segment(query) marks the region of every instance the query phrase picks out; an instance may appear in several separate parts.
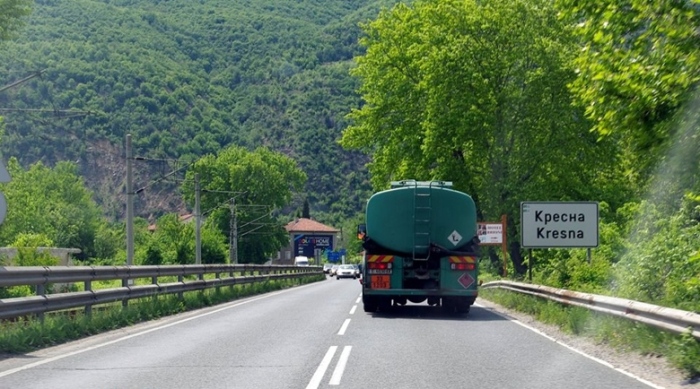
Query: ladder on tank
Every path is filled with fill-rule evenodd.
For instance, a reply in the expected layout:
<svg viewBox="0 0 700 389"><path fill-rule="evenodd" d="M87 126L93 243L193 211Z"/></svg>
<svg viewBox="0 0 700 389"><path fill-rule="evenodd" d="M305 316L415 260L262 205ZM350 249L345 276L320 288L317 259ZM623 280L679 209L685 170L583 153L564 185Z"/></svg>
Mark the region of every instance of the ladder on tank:
<svg viewBox="0 0 700 389"><path fill-rule="evenodd" d="M427 186L419 186L414 184L414 227L413 260L427 260L429 253L430 244L431 226L432 206L431 202L432 188L432 182Z"/></svg>

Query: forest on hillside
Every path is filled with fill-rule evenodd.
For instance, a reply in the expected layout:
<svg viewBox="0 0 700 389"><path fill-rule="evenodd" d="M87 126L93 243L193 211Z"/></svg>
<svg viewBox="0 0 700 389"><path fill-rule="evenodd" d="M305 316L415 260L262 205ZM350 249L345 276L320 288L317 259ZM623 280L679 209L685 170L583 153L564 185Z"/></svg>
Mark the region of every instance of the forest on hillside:
<svg viewBox="0 0 700 389"><path fill-rule="evenodd" d="M232 144L252 148L264 146L293 158L308 175L307 185L288 210L295 211L308 198L313 215L332 223L359 212L368 194L367 156L342 149L337 143L351 107L359 107L358 82L349 75L353 57L361 53L359 24L376 16L381 8L391 6L394 1L368 0L344 1L270 1L266 0L193 2L188 0L36 0L26 24L13 40L0 43L0 85L8 85L28 77L26 82L0 92L0 114L4 116L5 131L0 148L6 158L16 157L24 167L40 160L50 166L62 160L77 161L81 172L108 216L115 220L123 216L124 134L132 133L136 166L136 187L150 187L137 198L136 213L153 217L169 211L187 211L178 189L180 181L161 179L166 174Z"/></svg>

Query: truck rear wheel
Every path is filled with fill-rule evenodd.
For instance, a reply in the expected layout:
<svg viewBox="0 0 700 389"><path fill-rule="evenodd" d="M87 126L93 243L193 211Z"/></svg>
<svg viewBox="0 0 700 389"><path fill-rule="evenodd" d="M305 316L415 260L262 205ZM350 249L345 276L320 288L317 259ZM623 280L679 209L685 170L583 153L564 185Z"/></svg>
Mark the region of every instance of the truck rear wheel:
<svg viewBox="0 0 700 389"><path fill-rule="evenodd" d="M457 313L460 314L465 314L469 313L471 304L470 306L469 302L465 299L461 299L456 302L455 308Z"/></svg>
<svg viewBox="0 0 700 389"><path fill-rule="evenodd" d="M467 297L442 297L442 306L445 312L450 314L454 313L461 314L465 314L469 313L471 306L473 302L473 298Z"/></svg>
<svg viewBox="0 0 700 389"><path fill-rule="evenodd" d="M363 306L364 312L372 313L376 312L378 307L378 303L376 298L367 296L363 296Z"/></svg>

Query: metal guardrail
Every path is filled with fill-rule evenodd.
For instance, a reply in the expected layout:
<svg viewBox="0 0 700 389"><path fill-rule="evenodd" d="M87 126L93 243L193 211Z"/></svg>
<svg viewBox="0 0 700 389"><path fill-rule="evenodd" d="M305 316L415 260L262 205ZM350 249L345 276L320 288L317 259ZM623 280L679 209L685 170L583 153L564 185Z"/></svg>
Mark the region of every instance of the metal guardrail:
<svg viewBox="0 0 700 389"><path fill-rule="evenodd" d="M273 265L216 265L131 266L60 266L38 267L0 267L0 287L22 286L27 285L36 287L36 296L0 299L0 319L10 319L28 315L42 315L48 312L80 307L85 307L85 313L90 314L93 306L121 301L126 305L128 300L152 296L186 292L226 286L240 285L273 280L293 279L306 276L323 274L322 268ZM84 282L84 291L61 293L46 293L49 286L53 284ZM121 280L122 286L117 288L99 289L93 290L92 281ZM130 280L150 278L152 283L143 285L133 285ZM178 282L158 283L159 277L172 277L177 276ZM214 274L214 279L205 279L204 274ZM197 280L184 280L189 276L197 276Z"/></svg>
<svg viewBox="0 0 700 389"><path fill-rule="evenodd" d="M647 324L665 330L680 334L690 331L692 336L700 340L700 314L626 299L565 290L545 286L508 281L495 281L482 284L481 288L499 288L543 298L565 304L583 307L595 311Z"/></svg>

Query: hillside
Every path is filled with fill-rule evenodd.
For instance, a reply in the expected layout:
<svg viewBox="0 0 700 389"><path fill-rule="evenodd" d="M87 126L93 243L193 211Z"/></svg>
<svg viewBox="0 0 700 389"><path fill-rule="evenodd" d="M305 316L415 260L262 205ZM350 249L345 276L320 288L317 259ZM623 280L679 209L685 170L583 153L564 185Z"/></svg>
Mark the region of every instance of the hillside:
<svg viewBox="0 0 700 389"><path fill-rule="evenodd" d="M299 207L307 195L313 211L337 219L361 209L368 188L365 156L345 151L337 145L348 112L360 104L355 81L348 75L353 56L361 52L356 40L360 33L358 23L374 17L382 7L389 7L394 1L280 0L217 1L197 2L189 0L37 0L27 25L16 40L0 45L0 86L7 85L41 70L40 76L0 93L0 114L5 117L6 129L0 148L5 158L16 156L24 166L40 160L51 165L60 160L75 160L109 216L117 219L123 211L124 135L132 133L135 154L143 159L136 162L136 188L149 187L138 198L136 212L144 216L186 208L177 191L178 180L161 180L162 176L207 153L215 153L225 145L265 146L293 157L309 177L305 192L292 207Z"/></svg>

